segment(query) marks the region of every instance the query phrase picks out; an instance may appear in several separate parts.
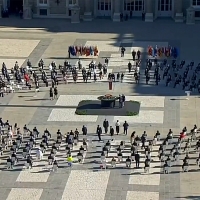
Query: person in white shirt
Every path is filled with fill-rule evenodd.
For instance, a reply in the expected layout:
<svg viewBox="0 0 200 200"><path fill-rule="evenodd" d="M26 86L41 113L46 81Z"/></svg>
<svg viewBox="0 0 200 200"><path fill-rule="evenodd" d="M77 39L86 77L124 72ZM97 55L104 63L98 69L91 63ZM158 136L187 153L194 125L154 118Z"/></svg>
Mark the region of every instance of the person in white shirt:
<svg viewBox="0 0 200 200"><path fill-rule="evenodd" d="M42 160L43 156L43 154L40 148L39 147L36 153L37 158L38 160Z"/></svg>
<svg viewBox="0 0 200 200"><path fill-rule="evenodd" d="M50 63L49 68L49 70L52 71L52 65Z"/></svg>
<svg viewBox="0 0 200 200"><path fill-rule="evenodd" d="M115 125L116 129L117 136L119 133L120 127L120 123L118 119Z"/></svg>

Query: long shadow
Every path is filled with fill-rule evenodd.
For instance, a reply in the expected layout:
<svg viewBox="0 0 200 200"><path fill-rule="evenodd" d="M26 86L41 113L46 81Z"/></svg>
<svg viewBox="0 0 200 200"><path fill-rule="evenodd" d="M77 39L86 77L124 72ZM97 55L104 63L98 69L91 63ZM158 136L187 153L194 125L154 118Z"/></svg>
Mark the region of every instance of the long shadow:
<svg viewBox="0 0 200 200"><path fill-rule="evenodd" d="M41 101L50 100L46 98L42 99L34 99L24 100L27 101Z"/></svg>
<svg viewBox="0 0 200 200"><path fill-rule="evenodd" d="M182 199L195 200L200 200L200 195L196 196L196 195L192 196L185 196L179 197L175 197L175 199Z"/></svg>

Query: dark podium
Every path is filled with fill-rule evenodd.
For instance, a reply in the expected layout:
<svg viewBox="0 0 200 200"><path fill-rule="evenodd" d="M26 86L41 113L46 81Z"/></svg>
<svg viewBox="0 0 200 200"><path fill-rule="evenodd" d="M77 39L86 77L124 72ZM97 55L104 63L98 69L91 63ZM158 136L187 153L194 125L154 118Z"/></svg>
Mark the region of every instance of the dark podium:
<svg viewBox="0 0 200 200"><path fill-rule="evenodd" d="M118 97L110 95L104 95L106 96L101 96L97 98L101 101L101 107L104 108L111 108L115 107L116 99L117 101Z"/></svg>

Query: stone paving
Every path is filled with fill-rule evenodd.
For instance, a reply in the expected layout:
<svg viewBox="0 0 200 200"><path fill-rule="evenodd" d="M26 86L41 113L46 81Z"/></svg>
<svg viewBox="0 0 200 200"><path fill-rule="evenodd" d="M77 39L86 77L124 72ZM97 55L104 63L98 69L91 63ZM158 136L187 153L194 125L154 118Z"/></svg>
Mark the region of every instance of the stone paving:
<svg viewBox="0 0 200 200"><path fill-rule="evenodd" d="M119 116L114 117L106 116L83 116L79 119L74 115L69 115L75 111L68 106L76 106L79 101L85 99L88 94L93 98L106 93L110 93L114 95L125 94L129 100L141 101L141 113L138 119L126 119L130 124L129 135L134 129L140 136L145 129L151 139L158 129L165 136L169 128L173 129L174 133L178 134L185 125L190 129L195 124L199 125L200 98L194 96L185 101L185 93L178 88L174 89L151 85L147 87L143 85L139 86L129 83L127 73L123 84L115 83L113 91L109 91L107 82L92 84L81 84L59 85L59 100L50 101L48 88L44 88L34 98L34 92L22 91L7 95L0 99L0 115L5 119L9 119L12 124L17 122L21 128L26 124L31 128L37 126L39 130L50 129L54 138L58 129L65 133L76 128L80 129L83 124L87 125L90 137L95 138L96 125L101 124L106 117L112 126L116 120L124 121L125 119ZM103 143L95 143L93 148L86 154L83 165L76 165L70 172L66 167L59 169L57 173L42 172L39 166L30 171L19 170L8 171L1 167L0 176L0 200L71 200L77 200L81 199L88 200L159 200L188 199L195 200L200 198L199 176L196 165L191 165L191 171L187 173L178 173L180 168L174 169L174 173L167 175L160 174L159 161L148 175L141 175L139 171L132 169L128 171L119 165L115 170L98 171L98 164L94 163L93 157L99 157L99 152ZM106 34L98 27L95 34L92 26L97 22L86 23L74 26L65 22L57 22L58 33L54 33L51 23L45 24L46 28L23 29L17 28L18 24L29 27L26 22L16 21L16 27L9 27L1 29L1 49L0 62L4 62L11 68L16 59L20 65L25 65L28 57L35 66L42 57L47 64L54 60L59 64L62 64L67 55L67 49L69 45L97 45L100 51L99 57L95 58L96 62L103 61L104 57L110 57L109 67L113 72L126 71L127 62L131 58L130 53L133 48L143 50L143 59L145 59L145 48L149 45L160 45L167 46L167 44L176 45L180 50L180 59L199 61L197 52L198 46L199 25L191 26L190 31L186 25L173 25L167 22L168 30L165 25L158 22L151 24L146 24L136 21L134 30L129 22L124 23L123 30L118 25L105 21L101 21L108 29ZM113 148L123 139L129 145L129 136L118 135L115 139ZM119 44L126 46L125 58L119 57ZM70 62L76 64L78 58L71 58ZM175 40L172 32L176 33L180 36ZM38 23L41 27L40 21L33 21L34 25ZM66 33L66 26L70 29ZM59 106L66 106L66 108L59 108ZM160 28L157 32L157 24ZM155 148L155 160L157 153ZM187 34L191 35L189 39Z"/></svg>

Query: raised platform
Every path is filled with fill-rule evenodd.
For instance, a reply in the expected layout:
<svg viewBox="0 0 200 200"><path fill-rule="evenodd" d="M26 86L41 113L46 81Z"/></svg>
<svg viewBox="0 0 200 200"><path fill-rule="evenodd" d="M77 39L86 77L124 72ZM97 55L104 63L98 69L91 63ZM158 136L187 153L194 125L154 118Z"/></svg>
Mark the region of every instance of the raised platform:
<svg viewBox="0 0 200 200"><path fill-rule="evenodd" d="M79 115L101 115L120 116L134 116L139 114L140 107L140 103L136 101L127 101L125 102L125 106L121 108L119 108L119 101L116 101L115 107L113 108L102 108L101 105L101 101L95 100L86 100L84 101L80 101L76 110L76 114Z"/></svg>

